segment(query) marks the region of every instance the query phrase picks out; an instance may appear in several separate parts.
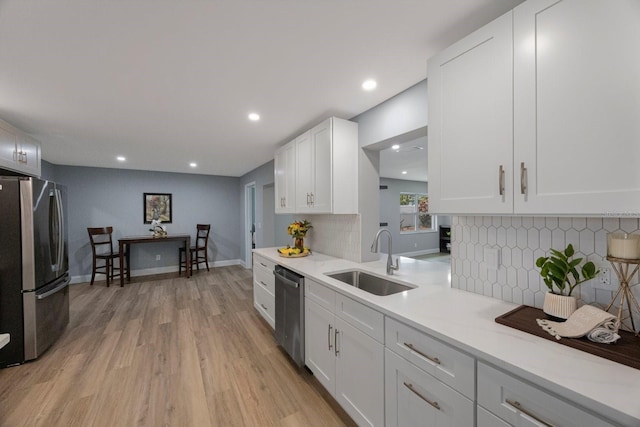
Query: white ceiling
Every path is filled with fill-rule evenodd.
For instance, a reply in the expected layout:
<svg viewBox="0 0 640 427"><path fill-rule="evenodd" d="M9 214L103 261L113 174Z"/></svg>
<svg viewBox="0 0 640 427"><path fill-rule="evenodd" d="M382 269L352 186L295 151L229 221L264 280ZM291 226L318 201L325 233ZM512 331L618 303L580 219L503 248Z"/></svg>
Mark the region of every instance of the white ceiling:
<svg viewBox="0 0 640 427"><path fill-rule="evenodd" d="M352 118L426 78L426 58L519 4L522 0L139 0L117 1L93 0L0 0L0 116L43 142L43 159L56 164L240 176L272 159L275 148L330 115ZM379 87L374 92L364 92L359 86L365 78L376 78ZM263 120L249 123L247 113L257 111ZM124 155L128 161L119 164L115 158ZM198 167L192 170L187 163L197 161Z"/></svg>
<svg viewBox="0 0 640 427"><path fill-rule="evenodd" d="M416 181L427 182L427 136L422 136L418 138L407 142L397 144L400 148L387 148L380 151L380 162L379 173L380 177Z"/></svg>

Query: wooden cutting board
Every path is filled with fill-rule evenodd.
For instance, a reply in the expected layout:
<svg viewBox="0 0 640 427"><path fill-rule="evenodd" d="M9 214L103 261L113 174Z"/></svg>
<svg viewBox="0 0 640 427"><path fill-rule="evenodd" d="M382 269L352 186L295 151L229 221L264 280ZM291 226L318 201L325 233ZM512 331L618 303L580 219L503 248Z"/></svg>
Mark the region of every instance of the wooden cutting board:
<svg viewBox="0 0 640 427"><path fill-rule="evenodd" d="M540 327L537 323L535 319L546 319L547 315L540 309L523 305L496 318L496 322L540 337L549 340L601 357L638 369L640 369L640 338L631 332L623 331L619 331L620 339L614 344L602 344L589 341L586 337L580 338L563 338L558 340Z"/></svg>

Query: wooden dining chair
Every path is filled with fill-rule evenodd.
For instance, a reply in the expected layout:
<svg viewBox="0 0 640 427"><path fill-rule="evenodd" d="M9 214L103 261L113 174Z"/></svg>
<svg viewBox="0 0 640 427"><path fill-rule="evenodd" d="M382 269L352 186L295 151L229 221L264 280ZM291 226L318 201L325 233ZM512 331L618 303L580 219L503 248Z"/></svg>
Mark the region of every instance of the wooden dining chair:
<svg viewBox="0 0 640 427"><path fill-rule="evenodd" d="M114 252L112 239L113 227L99 227L87 228L92 248L93 262L91 281L90 285L94 284L96 274L104 274L106 277L107 287L117 277L124 273L122 266L116 264L115 260L120 256L119 252Z"/></svg>
<svg viewBox="0 0 640 427"><path fill-rule="evenodd" d="M193 270L194 264L199 271L199 265L204 262L208 271L210 271L208 263L208 240L210 229L210 224L197 224L196 245L190 247L190 252L191 270ZM185 248L181 247L179 250L179 274L180 276L183 266L186 271L186 257Z"/></svg>

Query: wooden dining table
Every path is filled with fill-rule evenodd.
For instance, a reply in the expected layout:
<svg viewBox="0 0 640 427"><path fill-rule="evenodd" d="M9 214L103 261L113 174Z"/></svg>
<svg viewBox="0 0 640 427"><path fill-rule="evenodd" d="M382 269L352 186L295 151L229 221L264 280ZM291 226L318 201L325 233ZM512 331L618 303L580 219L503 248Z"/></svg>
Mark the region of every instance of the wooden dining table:
<svg viewBox="0 0 640 427"><path fill-rule="evenodd" d="M188 234L177 234L158 237L149 235L141 236L126 236L118 239L119 243L119 253L120 267L124 266L124 258L126 252L126 271L127 281L130 282L130 273L131 269L130 258L130 246L133 244L140 244L159 243L171 241L180 241L184 242L186 261L186 277L189 278L191 274L191 261L190 263L191 254L189 249L190 247L191 236ZM124 287L124 274L120 274L120 286Z"/></svg>

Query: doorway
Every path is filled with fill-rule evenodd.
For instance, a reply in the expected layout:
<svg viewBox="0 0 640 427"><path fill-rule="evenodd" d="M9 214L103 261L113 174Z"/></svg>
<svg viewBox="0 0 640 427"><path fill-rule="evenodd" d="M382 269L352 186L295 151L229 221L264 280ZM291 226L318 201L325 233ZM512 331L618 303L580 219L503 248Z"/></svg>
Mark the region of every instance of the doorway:
<svg viewBox="0 0 640 427"><path fill-rule="evenodd" d="M252 269L252 250L255 246L255 197L256 183L252 182L245 185L245 236L244 240L245 254L244 264L247 269Z"/></svg>

